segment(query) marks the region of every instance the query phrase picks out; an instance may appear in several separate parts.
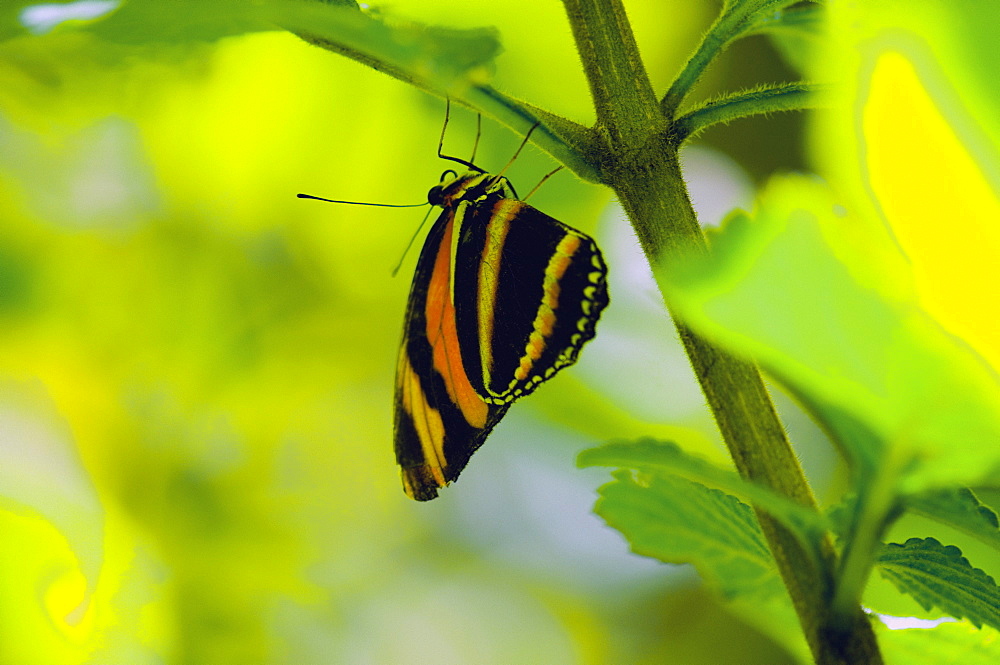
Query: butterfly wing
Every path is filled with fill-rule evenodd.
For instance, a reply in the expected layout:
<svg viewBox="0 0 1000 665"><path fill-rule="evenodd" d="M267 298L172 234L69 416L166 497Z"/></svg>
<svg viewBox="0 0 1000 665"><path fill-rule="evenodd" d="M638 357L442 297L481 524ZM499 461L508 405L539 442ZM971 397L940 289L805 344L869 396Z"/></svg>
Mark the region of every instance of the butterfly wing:
<svg viewBox="0 0 1000 665"><path fill-rule="evenodd" d="M417 500L435 499L438 489L454 481L514 400L533 391L541 383L575 361L582 345L594 336L597 319L608 302L605 264L594 240L517 199L509 198L501 185L477 199L459 200L445 208L429 233L420 255L410 294L397 370L395 429L395 448L406 494Z"/></svg>
<svg viewBox="0 0 1000 665"><path fill-rule="evenodd" d="M483 201L457 222L455 273L475 278L455 282L454 297L459 338L478 341L461 345L463 363L475 391L489 404L507 404L527 394L564 367L574 363L583 344L594 337L597 319L608 302L605 263L593 239L517 199L492 197Z"/></svg>
<svg viewBox="0 0 1000 665"><path fill-rule="evenodd" d="M459 338L452 293L453 248L455 221L464 217L471 206L467 201L444 209L432 228L421 251L411 289L404 326L404 334L397 365L395 411L395 452L402 474L404 490L412 498L423 501L436 498L438 489L456 479L472 454L483 442L489 432L507 410L508 404L488 404L474 389L465 370L462 347L471 341Z"/></svg>

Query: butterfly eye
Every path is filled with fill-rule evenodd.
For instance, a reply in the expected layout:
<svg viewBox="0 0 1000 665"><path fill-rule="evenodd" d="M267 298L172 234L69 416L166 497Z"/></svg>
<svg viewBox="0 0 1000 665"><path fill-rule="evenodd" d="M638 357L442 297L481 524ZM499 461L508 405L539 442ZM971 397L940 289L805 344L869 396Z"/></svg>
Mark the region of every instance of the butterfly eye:
<svg viewBox="0 0 1000 665"><path fill-rule="evenodd" d="M436 185L429 190L427 197L429 204L436 206L443 206L444 202L443 187L442 185Z"/></svg>
<svg viewBox="0 0 1000 665"><path fill-rule="evenodd" d="M428 193L428 200L431 205L439 206L443 206L445 201L445 196L444 192L446 188L450 187L459 177L458 173L454 170L448 169L441 174L438 185L432 187Z"/></svg>

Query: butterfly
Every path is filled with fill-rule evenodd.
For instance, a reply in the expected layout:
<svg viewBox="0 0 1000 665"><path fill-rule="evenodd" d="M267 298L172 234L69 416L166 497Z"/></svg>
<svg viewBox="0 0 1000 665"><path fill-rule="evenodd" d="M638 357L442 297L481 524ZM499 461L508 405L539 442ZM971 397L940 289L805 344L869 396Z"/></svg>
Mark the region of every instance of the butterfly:
<svg viewBox="0 0 1000 665"><path fill-rule="evenodd" d="M428 203L443 208L422 245L410 291L396 370L394 444L405 493L419 502L437 498L439 489L455 480L515 400L529 394L563 368L575 362L583 344L594 337L597 320L608 303L606 263L593 239L521 201L503 171L493 176L467 160L443 155L439 144L438 156L464 165L467 172L446 171L440 183L429 190Z"/></svg>

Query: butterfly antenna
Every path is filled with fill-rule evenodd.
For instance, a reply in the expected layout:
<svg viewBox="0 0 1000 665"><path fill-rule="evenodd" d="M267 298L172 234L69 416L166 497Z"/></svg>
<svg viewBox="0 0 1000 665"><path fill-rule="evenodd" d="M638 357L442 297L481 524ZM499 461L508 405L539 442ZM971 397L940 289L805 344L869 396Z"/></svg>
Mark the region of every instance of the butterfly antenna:
<svg viewBox="0 0 1000 665"><path fill-rule="evenodd" d="M477 166L469 160L465 160L461 158L443 154L443 144L446 131L450 116L450 99L446 99L446 108L445 119L443 124L437 153L439 158L455 162L463 165L470 169L480 173L484 173L483 169ZM478 130L477 132L476 146L478 146ZM475 155L475 147L472 155Z"/></svg>
<svg viewBox="0 0 1000 665"><path fill-rule="evenodd" d="M395 277L398 273L406 256L427 220L433 208L429 208L423 219L411 237L398 262L391 272L391 276Z"/></svg>
<svg viewBox="0 0 1000 665"><path fill-rule="evenodd" d="M477 113L477 129L473 148L472 152L472 156L470 157L469 162L474 163L481 135L481 122L482 118L481 113Z"/></svg>
<svg viewBox="0 0 1000 665"><path fill-rule="evenodd" d="M296 198L310 199L333 203L355 205L359 205L381 207L393 207L397 208L414 207L421 207L430 204L426 202L415 204L392 204L365 202L337 200L333 200L306 194L299 193Z"/></svg>
<svg viewBox="0 0 1000 665"><path fill-rule="evenodd" d="M564 168L561 164L560 166L550 172L543 177L535 186L522 200L525 201L533 195L548 179L559 171Z"/></svg>
<svg viewBox="0 0 1000 665"><path fill-rule="evenodd" d="M445 138L446 130L450 117L450 98L446 98L446 106L445 115L442 127L437 153L440 159L445 157L442 153L444 138Z"/></svg>

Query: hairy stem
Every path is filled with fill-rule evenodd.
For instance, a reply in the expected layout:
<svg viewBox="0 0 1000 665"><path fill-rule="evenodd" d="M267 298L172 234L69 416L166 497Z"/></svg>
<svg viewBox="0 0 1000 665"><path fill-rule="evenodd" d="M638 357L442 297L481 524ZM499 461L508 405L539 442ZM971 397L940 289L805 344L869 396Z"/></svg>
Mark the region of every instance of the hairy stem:
<svg viewBox="0 0 1000 665"><path fill-rule="evenodd" d="M684 100L711 64L733 41L753 28L768 11L772 13L788 5L793 4L798 0L730 0L724 3L724 11L713 24L704 36L695 53L689 60L660 102L663 113L673 119Z"/></svg>
<svg viewBox="0 0 1000 665"><path fill-rule="evenodd" d="M710 126L752 116L781 111L790 111L824 107L826 87L819 85L799 82L767 87L740 93L711 101L677 119L674 124L674 133L678 141L683 141L697 134Z"/></svg>
<svg viewBox="0 0 1000 665"><path fill-rule="evenodd" d="M819 510L755 364L733 357L687 327L683 322L675 318L678 332L737 469L743 477L759 483L813 510ZM825 535L810 547L805 547L795 534L764 511L754 508L817 664L824 665L874 665L882 662L871 626L857 605L845 615L835 615L830 603L834 592L834 576L840 562L829 537ZM665 157L644 165L650 180L644 184L626 171L613 184L623 206L638 229L654 226L667 227L664 233L638 232L646 253L653 263L670 260L673 251L691 251L705 246L682 180L675 149L663 145ZM665 234L665 242L657 248L650 245Z"/></svg>
<svg viewBox="0 0 1000 665"><path fill-rule="evenodd" d="M597 118L596 130L610 143L628 149L634 149L633 141L649 133L650 129L663 129L667 121L658 110L656 98L643 64L622 3L617 0L566 0L564 3L590 87Z"/></svg>

